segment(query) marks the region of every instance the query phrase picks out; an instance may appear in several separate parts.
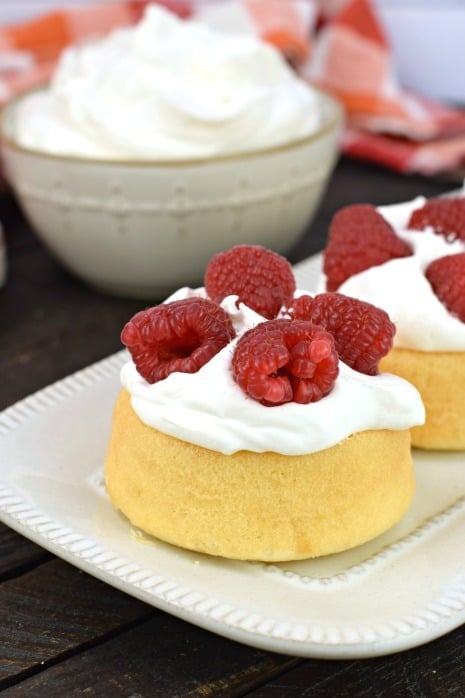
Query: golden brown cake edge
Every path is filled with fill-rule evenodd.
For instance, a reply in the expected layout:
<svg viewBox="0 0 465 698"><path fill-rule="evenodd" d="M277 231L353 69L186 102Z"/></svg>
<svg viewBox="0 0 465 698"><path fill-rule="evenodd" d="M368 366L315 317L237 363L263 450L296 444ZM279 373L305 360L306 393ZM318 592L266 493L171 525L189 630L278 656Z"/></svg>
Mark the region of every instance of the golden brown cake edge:
<svg viewBox="0 0 465 698"><path fill-rule="evenodd" d="M412 445L424 449L451 450L465 450L465 352L447 352L421 351L412 349L394 348L380 363L380 370L400 376L414 385L418 390L425 405L426 415L425 425L411 428Z"/></svg>
<svg viewBox="0 0 465 698"><path fill-rule="evenodd" d="M414 492L414 481L409 432L380 430L358 433L329 449L301 456L285 456L271 452L260 454L243 451L228 456L171 437L143 424L132 409L128 392L122 389L115 405L111 435L105 466L106 485L111 501L129 520L132 525L157 538L188 549L229 558L274 561L300 559L324 555L351 548L377 536L398 522L409 506Z"/></svg>

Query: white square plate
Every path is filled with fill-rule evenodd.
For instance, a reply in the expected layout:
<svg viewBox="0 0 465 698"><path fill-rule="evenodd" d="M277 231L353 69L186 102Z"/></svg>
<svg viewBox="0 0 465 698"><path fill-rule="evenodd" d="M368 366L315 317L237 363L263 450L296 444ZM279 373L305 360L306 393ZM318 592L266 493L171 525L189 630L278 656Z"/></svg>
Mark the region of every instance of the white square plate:
<svg viewBox="0 0 465 698"><path fill-rule="evenodd" d="M417 646L442 635L465 622L465 453L414 452L418 490L411 509L399 524L380 537L353 550L319 559L277 564L230 561L189 552L140 535L110 504L103 485L103 466L113 404L120 387L119 370L126 358L124 351L29 396L0 414L0 519L10 527L84 571L156 607L216 633L261 649L303 656L340 659L378 656ZM300 288L315 288L320 262L318 256L295 267Z"/></svg>

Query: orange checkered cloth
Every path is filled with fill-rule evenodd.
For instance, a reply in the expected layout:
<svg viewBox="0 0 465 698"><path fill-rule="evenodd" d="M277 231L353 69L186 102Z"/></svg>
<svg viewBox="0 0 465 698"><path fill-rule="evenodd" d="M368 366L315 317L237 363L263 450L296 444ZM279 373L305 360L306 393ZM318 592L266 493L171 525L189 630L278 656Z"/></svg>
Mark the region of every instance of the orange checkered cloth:
<svg viewBox="0 0 465 698"><path fill-rule="evenodd" d="M315 39L313 53L301 70L307 79L334 93L344 104L347 117L347 128L342 141L342 149L348 155L382 164L402 172L420 172L428 176L445 171L462 170L465 165L465 111L449 107L403 89L397 80L392 51L373 6L368 0L345 0L327 22L323 23Z"/></svg>
<svg viewBox="0 0 465 698"><path fill-rule="evenodd" d="M51 76L61 53L67 46L100 37L121 26L129 26L140 21L149 0L128 0L121 2L116 2L83 6L72 6L44 14L22 23L0 27L0 105L17 93L47 81ZM185 17L191 13L191 3L175 0L159 0L159 3Z"/></svg>
<svg viewBox="0 0 465 698"><path fill-rule="evenodd" d="M210 14L215 13L218 24L218 11L234 5L235 14L228 13L228 22L235 18L239 23L278 47L302 76L312 83L333 93L344 105L346 113L346 129L341 142L341 150L350 156L376 162L401 172L418 172L428 175L465 168L465 112L442 105L407 92L398 84L391 49L370 0L225 0L197 5L194 0L153 0L184 17L199 15L208 22ZM21 91L50 79L61 51L68 45L97 38L120 26L127 26L138 22L150 0L127 0L118 2L70 7L46 14L18 25L0 27L0 104Z"/></svg>

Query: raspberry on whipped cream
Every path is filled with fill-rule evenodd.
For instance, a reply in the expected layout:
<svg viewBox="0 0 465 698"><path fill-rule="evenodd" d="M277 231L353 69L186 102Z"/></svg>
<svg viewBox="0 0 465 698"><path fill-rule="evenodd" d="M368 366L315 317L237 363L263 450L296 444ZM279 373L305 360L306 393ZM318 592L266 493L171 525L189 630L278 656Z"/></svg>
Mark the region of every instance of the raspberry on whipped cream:
<svg viewBox="0 0 465 698"><path fill-rule="evenodd" d="M21 145L45 152L101 159L176 160L197 159L258 150L299 140L315 133L322 121L322 109L318 93L293 72L276 48L251 35L231 35L218 32L194 20L181 20L163 8L154 5L147 8L142 21L135 27L120 29L96 43L69 48L63 53L49 89L29 96L21 102L17 113L16 138Z"/></svg>
<svg viewBox="0 0 465 698"><path fill-rule="evenodd" d="M386 310L396 327L394 347L424 351L465 351L465 323L450 313L434 292L425 274L428 265L435 260L447 255L465 252L465 242L459 239L449 240L431 230L417 231L408 229L408 222L413 211L421 207L426 199L422 197L417 197L413 201L379 207L379 211L391 225L399 238L407 243L412 249L412 255L397 258L355 274L344 282L337 290L341 293L362 299Z"/></svg>
<svg viewBox="0 0 465 698"><path fill-rule="evenodd" d="M332 446L356 432L377 429L404 430L424 421L424 409L419 394L413 386L403 379L386 373L371 376L355 371L339 360L339 374L331 392L318 402L307 404L292 402L269 408L249 398L234 380L231 368L231 358L238 340L246 331L265 321L264 317L255 312L242 303L236 304L237 296L228 296L220 304L232 321L237 336L194 374L174 372L165 379L150 385L138 372L133 362L129 361L124 365L121 374L122 385L131 393L131 406L143 423L171 436L226 454L230 454L243 450L259 453L271 450L286 455L295 455L315 452ZM203 287L197 290L185 288L178 291L166 302L195 296L206 297Z"/></svg>

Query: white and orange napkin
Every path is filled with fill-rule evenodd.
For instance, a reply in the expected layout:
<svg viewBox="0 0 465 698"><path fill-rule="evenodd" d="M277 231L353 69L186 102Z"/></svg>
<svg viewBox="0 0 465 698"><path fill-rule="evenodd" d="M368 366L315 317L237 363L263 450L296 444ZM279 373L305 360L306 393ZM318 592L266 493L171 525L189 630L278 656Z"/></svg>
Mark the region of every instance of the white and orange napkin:
<svg viewBox="0 0 465 698"><path fill-rule="evenodd" d="M397 79L394 58L380 21L372 4L367 0L348 0L320 29L315 39L312 55L302 70L306 78L336 94L345 106L347 118L347 128L343 140L342 147L346 154L380 163L402 172L416 171L428 175L439 172L458 169L465 166L465 110L454 109L403 89Z"/></svg>

